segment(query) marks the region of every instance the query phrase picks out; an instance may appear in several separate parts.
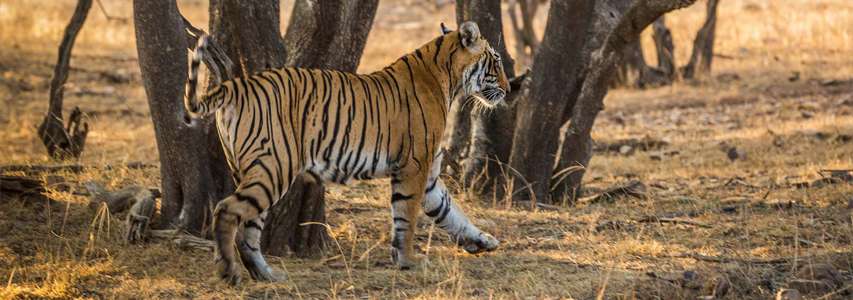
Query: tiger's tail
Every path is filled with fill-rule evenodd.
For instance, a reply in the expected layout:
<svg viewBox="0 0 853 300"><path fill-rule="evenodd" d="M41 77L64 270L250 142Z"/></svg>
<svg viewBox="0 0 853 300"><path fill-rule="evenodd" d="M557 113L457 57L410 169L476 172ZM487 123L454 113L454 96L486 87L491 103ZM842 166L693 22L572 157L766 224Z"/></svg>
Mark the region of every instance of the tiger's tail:
<svg viewBox="0 0 853 300"><path fill-rule="evenodd" d="M222 75L219 69L221 64L224 66L226 73L229 73L230 61L224 62L219 62L216 53L210 53L209 48L210 44L209 35L204 34L199 37L197 46L194 51L191 61L185 90L184 105L184 122L191 125L193 119L207 116L213 113L219 108L225 104L225 92L224 88L221 84L222 80ZM209 61L208 67L215 77L214 86L212 86L207 94L202 95L200 101L196 100L197 92L199 67L203 61Z"/></svg>

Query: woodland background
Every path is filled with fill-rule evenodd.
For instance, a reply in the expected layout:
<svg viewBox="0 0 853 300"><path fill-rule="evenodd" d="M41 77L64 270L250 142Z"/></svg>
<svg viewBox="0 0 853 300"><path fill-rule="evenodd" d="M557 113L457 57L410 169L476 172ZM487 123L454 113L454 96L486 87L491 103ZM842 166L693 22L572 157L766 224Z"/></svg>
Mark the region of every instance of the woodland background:
<svg viewBox="0 0 853 300"><path fill-rule="evenodd" d="M0 175L33 178L44 189L38 197L15 195L8 184L0 185L0 280L0 298L228 298L232 297L345 298L499 298L716 299L767 299L793 288L807 298L845 299L853 279L853 186L849 169L853 169L853 6L844 0L791 1L720 0L711 73L657 87L624 85L610 89L592 132L594 156L587 167L583 192L577 199L557 198L536 205L507 197L486 197L460 187L455 199L485 229L502 241L500 250L477 257L462 253L429 224L422 224L420 243L430 259L429 268L406 272L394 269L389 260L387 220L388 183L384 180L325 186L325 210L330 244L316 257L276 256L268 260L289 275L282 283L254 283L232 288L213 280L211 253L204 240L177 245L162 237L143 244L126 244L125 213L110 213L96 204L98 188L114 191L133 186L155 189L161 185L160 160L149 106L140 76L131 1L96 1L77 39L65 92L65 114L79 106L89 127L84 150L78 161L62 162L82 167L36 170L30 166L55 166L37 133L48 106L48 92L59 42L77 1L0 1ZM381 0L357 71L373 72L438 35L441 21L455 29L456 11L453 3ZM689 60L695 35L705 20L705 0L666 15L678 66ZM183 16L199 27L209 32L207 1L177 1ZM518 52L505 2L502 9L506 47L521 73L528 63ZM647 64L657 65L651 27L641 38ZM531 21L538 38L542 38L550 4L544 3ZM281 1L281 33L286 32L293 1ZM629 184L627 196L611 188Z"/></svg>

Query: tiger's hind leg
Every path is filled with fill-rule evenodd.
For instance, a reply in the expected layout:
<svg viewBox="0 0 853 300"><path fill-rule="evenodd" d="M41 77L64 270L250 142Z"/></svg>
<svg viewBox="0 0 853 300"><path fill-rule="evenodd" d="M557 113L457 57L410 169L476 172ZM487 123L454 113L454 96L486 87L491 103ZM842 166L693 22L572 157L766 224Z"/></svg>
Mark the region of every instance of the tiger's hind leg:
<svg viewBox="0 0 853 300"><path fill-rule="evenodd" d="M213 231L216 249L217 276L224 281L232 285L237 285L240 281L240 272L236 239L239 226L247 220L252 220L256 218L272 205L274 190L271 175L265 171L258 171L266 168L261 167L252 169L248 172L234 193L217 204L214 214ZM281 195L286 191L286 187L282 187Z"/></svg>
<svg viewBox="0 0 853 300"><path fill-rule="evenodd" d="M402 176L396 175L392 177L392 195L391 199L392 225L392 260L402 269L408 269L417 265L420 260L415 254L413 244L417 222L420 212L423 195L423 188L425 185L427 174L413 174L409 176Z"/></svg>
<svg viewBox="0 0 853 300"><path fill-rule="evenodd" d="M263 230L267 214L266 211L254 219L247 221L244 225L242 237L238 237L237 247L242 263L254 280L274 282L284 279L284 275L274 271L266 262L261 252L260 243L261 234Z"/></svg>

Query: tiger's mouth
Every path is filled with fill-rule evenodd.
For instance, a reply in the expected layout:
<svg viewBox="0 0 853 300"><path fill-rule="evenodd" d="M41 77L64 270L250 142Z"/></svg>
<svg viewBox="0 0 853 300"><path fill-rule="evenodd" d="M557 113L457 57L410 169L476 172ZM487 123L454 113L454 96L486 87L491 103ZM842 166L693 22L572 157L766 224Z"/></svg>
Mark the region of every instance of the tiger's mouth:
<svg viewBox="0 0 853 300"><path fill-rule="evenodd" d="M506 93L503 89L499 88L488 88L476 93L470 95L481 105L488 108L493 108L503 103Z"/></svg>

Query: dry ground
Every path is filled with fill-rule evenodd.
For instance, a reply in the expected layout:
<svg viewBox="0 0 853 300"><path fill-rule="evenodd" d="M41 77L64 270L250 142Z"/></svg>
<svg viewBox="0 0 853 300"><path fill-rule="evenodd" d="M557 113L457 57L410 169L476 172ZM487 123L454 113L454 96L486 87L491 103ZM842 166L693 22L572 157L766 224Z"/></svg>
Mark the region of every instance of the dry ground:
<svg viewBox="0 0 853 300"><path fill-rule="evenodd" d="M583 204L554 211L529 211L458 196L458 201L483 226L504 242L498 251L477 257L462 253L427 226L420 231L421 248L429 254L428 268L401 272L391 267L387 248L388 184L381 180L329 188L329 224L337 243L318 259L269 258L273 265L290 275L284 283L271 284L249 282L235 289L211 280L211 252L183 249L162 242L140 246L122 244L123 216L104 216L87 209L88 198L54 190L48 194L62 204L45 209L44 205L0 197L0 298L231 298L235 297L332 298L594 298L600 293L607 299L689 299L712 294L715 286L728 286L724 299L769 299L779 288L798 287L813 299L851 284L853 265L853 184L840 184L798 189L790 184L819 179L821 169L853 169L853 3L842 0L800 0L778 1L726 0L721 3L714 71L711 77L649 90L618 89L611 92L593 135L603 145L624 138L650 137L670 142L664 149L630 154L601 153L593 159L587 181L592 191L637 178L650 186L648 198ZM95 5L77 43L66 93L66 109L79 106L88 114L91 131L81 163L94 166L119 165L135 161L158 164L153 132L138 73L129 1L103 1L109 13L127 20L107 21ZM75 1L0 0L0 164L50 164L34 131L46 108L47 88L56 48ZM437 35L439 21L454 23L450 5L439 9L411 0L383 0L361 65L364 72L375 69ZM158 169L133 170L121 167L60 174L71 182L97 181L112 189L131 184L158 186ZM704 15L704 2L669 16L680 64L689 56L688 46ZM836 270L834 287L808 288L809 282L793 282L801 268L828 264ZM186 14L199 25L207 22L202 1L179 1ZM675 215L707 226L635 222L648 217ZM724 149L738 148L747 156L730 162ZM714 262L684 256L699 255L731 259ZM540 34L545 21L545 8L537 18ZM845 299L853 296L840 292L826 298ZM651 157L658 151L669 153L657 161Z"/></svg>

